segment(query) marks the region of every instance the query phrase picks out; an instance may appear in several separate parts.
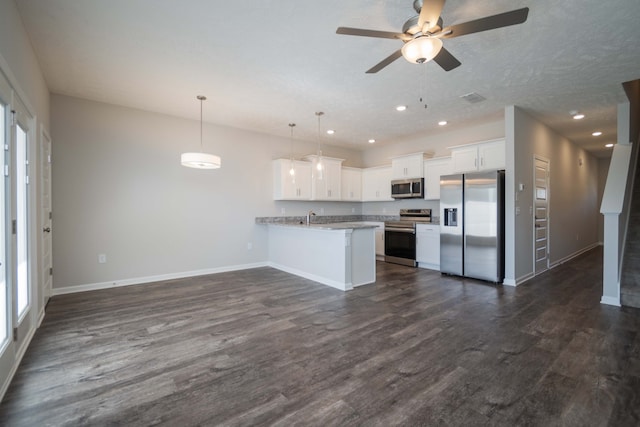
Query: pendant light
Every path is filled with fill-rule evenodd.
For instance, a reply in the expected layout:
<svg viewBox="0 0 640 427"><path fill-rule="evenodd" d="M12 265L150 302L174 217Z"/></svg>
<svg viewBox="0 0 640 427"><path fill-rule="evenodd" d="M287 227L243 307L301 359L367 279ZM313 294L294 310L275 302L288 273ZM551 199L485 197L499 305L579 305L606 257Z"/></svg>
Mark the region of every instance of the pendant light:
<svg viewBox="0 0 640 427"><path fill-rule="evenodd" d="M221 161L220 157L212 154L204 153L203 150L203 139L202 135L203 123L202 104L206 97L202 95L198 95L197 98L200 102L200 152L189 152L181 154L181 164L187 167L201 169L217 169L221 167Z"/></svg>
<svg viewBox="0 0 640 427"><path fill-rule="evenodd" d="M291 177L292 182L295 183L295 167L293 151L293 133L294 127L297 125L294 123L289 123L290 131L290 166L289 173Z"/></svg>
<svg viewBox="0 0 640 427"><path fill-rule="evenodd" d="M320 111L315 113L317 117L318 123L317 148L317 154L316 152L317 157L316 161L317 177L318 181L323 179L323 170L324 168L321 148L320 145L321 126L320 125L321 117L325 113Z"/></svg>

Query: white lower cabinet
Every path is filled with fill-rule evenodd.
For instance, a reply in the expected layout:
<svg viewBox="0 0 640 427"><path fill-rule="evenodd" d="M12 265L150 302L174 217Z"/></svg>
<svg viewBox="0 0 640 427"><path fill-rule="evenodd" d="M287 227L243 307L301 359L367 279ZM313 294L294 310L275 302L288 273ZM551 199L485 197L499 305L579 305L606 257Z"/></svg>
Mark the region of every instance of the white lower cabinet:
<svg viewBox="0 0 640 427"><path fill-rule="evenodd" d="M440 269L440 224L416 224L416 259L419 267L436 270Z"/></svg>

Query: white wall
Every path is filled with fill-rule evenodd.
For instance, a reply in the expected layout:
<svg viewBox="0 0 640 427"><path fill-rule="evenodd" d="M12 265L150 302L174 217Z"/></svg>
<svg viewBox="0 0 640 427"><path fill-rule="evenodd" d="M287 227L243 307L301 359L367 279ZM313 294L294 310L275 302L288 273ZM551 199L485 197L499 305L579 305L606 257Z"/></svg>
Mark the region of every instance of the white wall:
<svg viewBox="0 0 640 427"><path fill-rule="evenodd" d="M17 84L20 95L29 106L33 108L32 113L37 116L38 121L48 130L50 122L49 109L49 91L28 37L24 28L14 0L0 0L0 54L3 60L10 70L11 75L15 80L13 84Z"/></svg>
<svg viewBox="0 0 640 427"><path fill-rule="evenodd" d="M267 258L266 227L253 224L256 216L279 216L283 207L288 215L304 215L310 208L320 212L318 202L273 202L271 159L290 156L289 130L284 123L282 138L206 124L203 131L205 151L222 156L222 168L218 170L199 170L182 167L179 161L181 152L197 150L199 146L199 122L53 94L52 104L54 236L54 288L101 284L139 278L185 273L265 262ZM321 204L326 215L360 213L360 203ZM360 153L324 146L325 155L348 159L347 164L360 164ZM296 157L315 152L315 145L295 141ZM106 254L107 264L98 264L98 254ZM253 249L247 250L247 243L252 243Z"/></svg>
<svg viewBox="0 0 640 427"><path fill-rule="evenodd" d="M611 158L599 158L598 161L598 206L601 206L604 190L608 174ZM604 216L600 213L598 223L598 240L602 245L604 241Z"/></svg>
<svg viewBox="0 0 640 427"><path fill-rule="evenodd" d="M513 190L519 182L524 184L524 190L518 194L519 201L511 200L520 207L521 214L514 217L513 232L515 246L511 256L513 263L513 279L518 280L533 274L533 215L531 211L533 204L533 157L537 154L550 160L550 243L550 261L552 266L598 243L599 205L599 171L597 159L535 119L518 107L507 107L513 117L514 151L514 159Z"/></svg>

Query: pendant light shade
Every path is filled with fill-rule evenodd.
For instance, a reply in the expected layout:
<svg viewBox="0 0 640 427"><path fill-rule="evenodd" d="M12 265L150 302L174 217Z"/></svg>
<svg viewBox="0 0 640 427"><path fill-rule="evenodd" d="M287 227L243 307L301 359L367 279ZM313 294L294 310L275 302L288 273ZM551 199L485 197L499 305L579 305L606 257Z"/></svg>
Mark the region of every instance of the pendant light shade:
<svg viewBox="0 0 640 427"><path fill-rule="evenodd" d="M221 167L221 161L220 157L215 155L199 152L190 152L181 154L181 165L188 167L202 169L216 169Z"/></svg>
<svg viewBox="0 0 640 427"><path fill-rule="evenodd" d="M202 104L206 97L202 95L197 96L197 98L200 102L200 144L201 152L186 152L181 155L181 162L182 166L200 169L217 169L221 167L221 159L219 156L203 152L203 142L202 131L203 125Z"/></svg>
<svg viewBox="0 0 640 427"><path fill-rule="evenodd" d="M317 176L316 174L318 180L323 180L324 169L322 153L320 145L320 136L321 132L320 121L321 117L325 113L320 111L315 113L317 117L318 124L317 147L317 151L316 155L317 157L316 162Z"/></svg>
<svg viewBox="0 0 640 427"><path fill-rule="evenodd" d="M438 38L423 36L415 38L404 44L401 50L403 56L408 62L420 64L431 60L437 56L443 45L442 41Z"/></svg>
<svg viewBox="0 0 640 427"><path fill-rule="evenodd" d="M290 155L290 166L289 173L293 184L294 182L295 184L295 161L293 153L293 130L296 125L295 123L289 123L290 131L290 144L291 148Z"/></svg>

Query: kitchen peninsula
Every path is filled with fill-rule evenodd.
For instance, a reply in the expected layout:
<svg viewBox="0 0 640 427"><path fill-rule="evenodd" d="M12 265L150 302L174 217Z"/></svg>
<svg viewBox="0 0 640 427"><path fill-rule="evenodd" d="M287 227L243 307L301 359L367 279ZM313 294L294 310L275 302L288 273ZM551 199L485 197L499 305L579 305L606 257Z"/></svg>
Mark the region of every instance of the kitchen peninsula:
<svg viewBox="0 0 640 427"><path fill-rule="evenodd" d="M350 290L355 287L376 282L375 231L376 225L359 222L340 222L324 224L307 224L303 221L289 222L267 222L256 219L257 223L266 225L268 229L269 263L275 268L345 291Z"/></svg>

